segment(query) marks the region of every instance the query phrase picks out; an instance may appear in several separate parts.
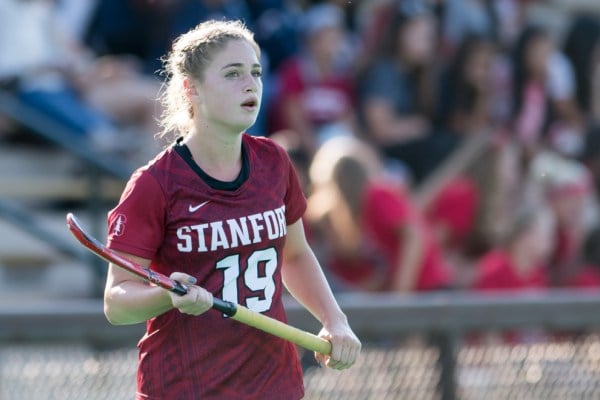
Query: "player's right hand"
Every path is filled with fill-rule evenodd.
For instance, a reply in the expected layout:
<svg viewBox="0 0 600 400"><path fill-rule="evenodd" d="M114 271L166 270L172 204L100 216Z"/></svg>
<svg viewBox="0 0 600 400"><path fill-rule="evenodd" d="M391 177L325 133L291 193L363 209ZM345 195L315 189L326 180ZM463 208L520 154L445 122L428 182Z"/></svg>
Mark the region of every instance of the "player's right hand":
<svg viewBox="0 0 600 400"><path fill-rule="evenodd" d="M169 291L169 293L173 307L176 308L183 313L197 316L205 312L211 308L213 304L213 297L211 293L199 286L193 285L197 282L194 277L184 273L178 272L173 272L170 276L170 278L188 287L187 293L182 296Z"/></svg>

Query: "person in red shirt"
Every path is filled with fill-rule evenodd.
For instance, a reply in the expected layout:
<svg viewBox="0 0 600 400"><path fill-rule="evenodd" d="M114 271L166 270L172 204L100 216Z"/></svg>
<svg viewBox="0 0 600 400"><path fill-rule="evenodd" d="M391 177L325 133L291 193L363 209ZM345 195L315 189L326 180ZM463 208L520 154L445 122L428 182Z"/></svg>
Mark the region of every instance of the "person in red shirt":
<svg viewBox="0 0 600 400"><path fill-rule="evenodd" d="M309 217L324 240L320 240L325 267L338 282L341 288L352 290L387 291L407 292L443 289L452 286L452 274L423 216L414 204L410 193L402 184L385 176L378 155L370 145L355 138L339 137L326 142L316 154L310 172L311 180L315 186L313 195L309 201Z"/></svg>
<svg viewBox="0 0 600 400"><path fill-rule="evenodd" d="M354 62L354 52L349 42L349 36L344 26L344 17L343 10L335 4L324 3L308 8L303 19L302 48L298 53L284 62L276 71L276 87L271 101L268 119L270 133L279 132L295 136L306 153L312 156L321 143L330 137L337 135L349 135L355 132L354 107L355 105L352 69Z"/></svg>
<svg viewBox="0 0 600 400"><path fill-rule="evenodd" d="M139 263L189 286L188 294L179 296L143 281L110 264L103 298L106 318L113 324L132 324L146 322L146 333L140 341L136 399L298 399L304 396L302 375L297 353L293 344L232 320L210 309L214 295L286 322L282 299L284 287L323 324L320 336L332 342L332 355L316 354L318 361L334 369L347 369L356 361L361 345L336 301L318 262L306 241L301 218L307 205L293 167L285 151L270 139L251 136L243 132L256 121L262 94L260 51L250 31L239 21L207 21L178 37L165 63L167 80L163 98L163 135L174 134L178 139L131 176L118 205L108 214L108 247Z"/></svg>
<svg viewBox="0 0 600 400"><path fill-rule="evenodd" d="M426 210L427 220L439 230L438 234L441 245L448 250L465 251L467 245L467 241L473 230L475 225L478 208L481 202L481 196L480 189L470 177L463 175L459 175L445 184L436 195L430 205Z"/></svg>
<svg viewBox="0 0 600 400"><path fill-rule="evenodd" d="M533 208L525 207L515 213L512 227L506 234L505 245L493 249L480 258L477 264L477 275L473 285L475 290L534 290L543 289L549 286L548 277L547 262L551 254L554 241L554 215L540 204Z"/></svg>
<svg viewBox="0 0 600 400"><path fill-rule="evenodd" d="M597 223L598 206L594 196L593 184L589 170L582 164L577 161L552 152L540 152L532 161L529 174L538 181L542 193L545 197L556 218L556 244L550 260L551 270L551 282L553 286L563 286L573 275L579 267L586 237Z"/></svg>

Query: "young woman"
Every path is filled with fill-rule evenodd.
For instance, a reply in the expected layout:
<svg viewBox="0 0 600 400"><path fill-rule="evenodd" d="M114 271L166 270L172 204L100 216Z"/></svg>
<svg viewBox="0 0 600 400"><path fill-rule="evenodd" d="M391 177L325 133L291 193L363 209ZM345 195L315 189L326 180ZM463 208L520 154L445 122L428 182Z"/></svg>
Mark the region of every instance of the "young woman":
<svg viewBox="0 0 600 400"><path fill-rule="evenodd" d="M511 226L505 234L504 243L493 248L479 259L477 263L477 275L472 288L480 291L499 290L513 291L518 290L541 290L549 287L548 262L553 249L555 216L547 207L539 203L534 206L525 206L520 210L516 210Z"/></svg>
<svg viewBox="0 0 600 400"><path fill-rule="evenodd" d="M514 47L512 57L512 109L511 118L515 137L524 147L529 158L539 150L549 148L569 157L577 158L583 149L583 136L582 113L576 100L575 83L573 75L573 67L563 53L557 50L555 40L546 28L534 24L523 29Z"/></svg>
<svg viewBox="0 0 600 400"><path fill-rule="evenodd" d="M404 184L388 177L384 171L380 156L370 144L351 137L336 137L325 142L316 154L310 168L310 176L313 187L313 194L309 200L308 220L312 223L316 240L322 244L322 256L331 275L342 289L368 291L412 292L445 289L452 287L452 269L441 257L441 252L425 220Z"/></svg>
<svg viewBox="0 0 600 400"><path fill-rule="evenodd" d="M454 149L456 144L456 137L431 124L437 107L436 95L439 91L438 81L439 67L435 56L436 48L436 20L427 8L407 9L400 7L392 11L377 52L366 62L357 79L358 114L368 139L375 144L385 157L398 161L406 166L412 176L415 186L420 185Z"/></svg>
<svg viewBox="0 0 600 400"><path fill-rule="evenodd" d="M112 324L132 324L147 321L147 332L139 344L137 399L297 399L303 397L303 382L296 350L291 343L238 323L210 309L215 295L285 321L282 297L284 287L324 325L319 335L332 342L332 356L316 354L318 361L334 369L348 369L356 360L361 346L334 298L320 266L306 240L301 219L307 204L285 150L268 140L243 134L257 118L262 93L260 51L250 31L237 21L209 21L199 25L176 40L164 66L168 79L162 100L164 104L163 133L174 133L180 137L153 160L133 174L118 205L109 214L109 247L136 261L189 286L188 294L181 297L144 282L110 265L105 292L105 314Z"/></svg>

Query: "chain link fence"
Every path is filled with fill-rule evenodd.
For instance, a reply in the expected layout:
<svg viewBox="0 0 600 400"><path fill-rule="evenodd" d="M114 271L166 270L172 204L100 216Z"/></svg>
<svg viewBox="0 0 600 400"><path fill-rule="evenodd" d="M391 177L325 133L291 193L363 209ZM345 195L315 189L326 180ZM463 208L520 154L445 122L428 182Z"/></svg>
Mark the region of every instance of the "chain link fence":
<svg viewBox="0 0 600 400"><path fill-rule="evenodd" d="M590 318L588 311L600 309L600 299L597 295L580 298L553 296L532 302L516 298L497 302L448 298L443 303L436 299L409 299L371 303L365 298L341 301L363 341L364 348L359 361L353 368L342 372L318 367L305 362L306 399L383 400L389 399L436 400L456 399L467 400L525 399L530 400L563 400L600 399L600 332L594 329L600 325L598 318ZM89 314L61 308L62 314L47 314L53 307L48 304L42 316L32 316L22 312L0 313L0 400L67 400L71 399L102 400L133 399L135 391L136 349L137 330L125 332L106 325L100 312ZM307 315L294 308L290 315L291 323L309 330L314 328ZM412 325L405 317L410 314L411 307L419 308L421 318ZM530 313L530 323L526 330L521 330L520 313ZM472 307L484 309L488 319L479 321ZM467 308L472 319L457 319ZM518 309L509 307L510 313L497 312L512 303ZM48 321L63 326L60 333ZM383 312L389 317L386 323L377 312ZM440 315L453 319L455 325L449 324ZM41 319L47 330L35 325ZM490 326L486 333L473 333L483 331L484 325ZM457 331L455 326L464 326L465 330ZM551 311L545 316L544 309ZM545 322L550 317L552 324Z"/></svg>
<svg viewBox="0 0 600 400"><path fill-rule="evenodd" d="M494 399L563 400L600 399L600 335L594 333L547 340L528 344L497 343L472 345L463 343L458 349L457 380L457 398L467 400ZM135 373L137 354L135 349L127 348L108 350L96 350L83 343L63 344L48 344L36 343L0 347L0 398L6 400L64 400L75 399L98 400L132 399L135 392ZM441 398L438 388L440 378L439 351L419 337L394 343L366 343L360 362L352 369L342 372L312 366L305 371L306 399L383 400L393 399L432 400Z"/></svg>

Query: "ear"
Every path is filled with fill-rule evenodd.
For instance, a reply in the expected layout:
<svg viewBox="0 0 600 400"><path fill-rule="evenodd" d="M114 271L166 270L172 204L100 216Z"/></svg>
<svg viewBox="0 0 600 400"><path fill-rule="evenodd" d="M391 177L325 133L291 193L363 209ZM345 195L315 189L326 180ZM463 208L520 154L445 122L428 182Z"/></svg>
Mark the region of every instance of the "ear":
<svg viewBox="0 0 600 400"><path fill-rule="evenodd" d="M197 89L195 84L192 79L188 78L184 78L183 82L183 86L185 93L185 94L188 99L192 99L194 97L198 95Z"/></svg>

